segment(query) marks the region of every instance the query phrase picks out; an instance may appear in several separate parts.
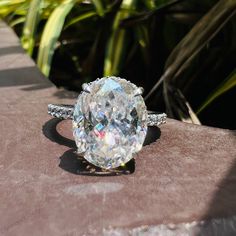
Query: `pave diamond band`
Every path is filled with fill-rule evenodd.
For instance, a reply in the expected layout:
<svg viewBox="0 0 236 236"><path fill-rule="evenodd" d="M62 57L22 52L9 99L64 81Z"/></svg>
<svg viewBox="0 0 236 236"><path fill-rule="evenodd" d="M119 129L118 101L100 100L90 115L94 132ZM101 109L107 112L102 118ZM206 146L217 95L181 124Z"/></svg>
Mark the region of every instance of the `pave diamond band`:
<svg viewBox="0 0 236 236"><path fill-rule="evenodd" d="M59 104L61 105L57 104L49 104L48 107L48 114L49 114L54 117L62 119L72 119L73 117L74 109L74 105L65 105Z"/></svg>
<svg viewBox="0 0 236 236"><path fill-rule="evenodd" d="M73 119L74 107L74 105L55 104L49 104L48 107L48 114L54 117L62 119ZM167 122L166 121L167 116L165 113L161 113L150 111L148 111L147 121L147 125L150 126L158 126Z"/></svg>

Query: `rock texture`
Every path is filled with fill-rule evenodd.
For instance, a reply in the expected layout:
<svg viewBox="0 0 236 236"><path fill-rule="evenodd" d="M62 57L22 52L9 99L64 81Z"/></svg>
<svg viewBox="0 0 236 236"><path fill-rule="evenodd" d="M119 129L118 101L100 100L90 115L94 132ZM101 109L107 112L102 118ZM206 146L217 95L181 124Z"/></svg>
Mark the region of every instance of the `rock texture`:
<svg viewBox="0 0 236 236"><path fill-rule="evenodd" d="M77 157L75 153L75 144L72 138L71 121L63 121L47 116L47 103L74 103L76 94L56 89L39 71L29 57L24 54L14 33L2 23L0 23L0 91L1 98L0 112L0 234L5 236L16 235L116 235L156 235L159 229L163 235L180 235L184 233L194 235L214 235L214 232L224 232L224 235L231 235L236 232L235 220L236 210L236 134L232 131L186 124L171 119L159 129L152 129L146 141L146 145L138 154L135 160L131 160L125 168L121 168L113 173L107 173L89 166L83 159Z"/></svg>

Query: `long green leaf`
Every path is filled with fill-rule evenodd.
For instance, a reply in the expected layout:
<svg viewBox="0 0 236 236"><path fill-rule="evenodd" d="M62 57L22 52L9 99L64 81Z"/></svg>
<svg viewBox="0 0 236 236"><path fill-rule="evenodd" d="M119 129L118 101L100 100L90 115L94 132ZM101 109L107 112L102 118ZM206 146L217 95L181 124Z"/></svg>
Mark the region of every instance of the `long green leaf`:
<svg viewBox="0 0 236 236"><path fill-rule="evenodd" d="M3 18L9 15L10 14L15 12L17 8L23 6L21 5L30 1L28 0L1 0L0 3L0 18Z"/></svg>
<svg viewBox="0 0 236 236"><path fill-rule="evenodd" d="M40 13L41 11L40 7L42 0L32 0L30 4L28 12L24 26L23 31L23 33L21 39L22 46L27 52L30 56L32 55L35 43L35 36L40 17Z"/></svg>
<svg viewBox="0 0 236 236"><path fill-rule="evenodd" d="M151 91L147 95L144 99L148 99L156 90L160 86L162 82L164 82L163 91L166 108L167 112L169 116L179 118L182 120L188 119L198 123L197 116L193 113L190 105L186 100L184 96L180 91L179 95L174 92L178 89L177 77L179 80L181 72L182 74L196 56L219 31L233 16L236 12L236 1L232 0L221 0L193 27L191 30L177 46L173 51L166 62L165 71L163 75L153 87ZM182 107L182 114L178 112L178 107Z"/></svg>
<svg viewBox="0 0 236 236"><path fill-rule="evenodd" d="M3 7L8 7L13 5L17 5L25 2L27 0L1 0L0 5L1 9Z"/></svg>
<svg viewBox="0 0 236 236"><path fill-rule="evenodd" d="M102 1L100 0L92 0L93 3L96 9L99 16L104 16L105 13Z"/></svg>
<svg viewBox="0 0 236 236"><path fill-rule="evenodd" d="M104 65L104 76L115 75L119 74L121 65L121 63L123 60L126 47L126 30L122 28L120 28L120 22L124 19L130 16L130 12L134 9L136 4L136 0L123 0L121 4L120 10L117 13L115 17L112 29L112 32L107 44Z"/></svg>
<svg viewBox="0 0 236 236"><path fill-rule="evenodd" d="M148 52L149 46L149 41L150 43L148 31L147 27L144 27L146 26L142 24L135 26L135 33L137 40L142 52L145 63L148 64L149 62Z"/></svg>
<svg viewBox="0 0 236 236"><path fill-rule="evenodd" d="M175 80L187 67L189 64L196 56L207 44L220 30L236 13L236 0L221 0L191 29L191 30L184 38L176 47L168 58L166 65L164 74L153 87L151 91L146 95L145 99L147 99L157 90L164 80L167 80L167 82Z"/></svg>
<svg viewBox="0 0 236 236"><path fill-rule="evenodd" d="M211 93L199 108L197 111L197 115L198 114L201 112L208 106L217 98L229 90L236 86L236 69L235 69L216 89Z"/></svg>
<svg viewBox="0 0 236 236"><path fill-rule="evenodd" d="M133 16L127 18L122 21L121 25L126 27L128 26L137 25L146 21L150 18L161 13L162 12L166 11L169 8L185 0L164 0L162 1L150 1L152 2L144 1L144 2L146 6L149 10L141 13L137 13Z"/></svg>
<svg viewBox="0 0 236 236"><path fill-rule="evenodd" d="M97 15L98 14L94 11L91 11L87 12L83 14L76 17L75 17L68 22L65 26L64 29L67 29L68 27L81 21Z"/></svg>
<svg viewBox="0 0 236 236"><path fill-rule="evenodd" d="M10 21L10 25L9 23L10 27L13 27L17 25L25 22L26 17L25 16L21 16L23 17L20 17L15 20L14 19L11 23Z"/></svg>
<svg viewBox="0 0 236 236"><path fill-rule="evenodd" d="M52 13L47 22L40 42L39 52L37 60L37 64L38 66L41 70L44 75L48 76L50 72L50 70L52 59L56 46L59 37L63 28L64 23L66 17L71 10L74 5L74 4L79 1L73 0L66 0L58 6L55 9Z"/></svg>

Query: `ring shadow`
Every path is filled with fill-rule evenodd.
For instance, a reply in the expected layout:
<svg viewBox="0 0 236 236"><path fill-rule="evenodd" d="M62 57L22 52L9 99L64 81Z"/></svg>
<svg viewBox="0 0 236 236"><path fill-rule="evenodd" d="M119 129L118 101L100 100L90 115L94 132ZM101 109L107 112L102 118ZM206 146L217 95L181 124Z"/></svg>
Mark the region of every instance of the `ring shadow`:
<svg viewBox="0 0 236 236"><path fill-rule="evenodd" d="M63 153L60 159L59 167L66 171L76 175L99 176L109 176L126 175L134 173L135 169L135 158L132 159L123 166L114 169L108 170L103 169L93 165L86 160L80 155L76 151L76 145L74 141L61 135L56 129L57 125L63 120L56 118L52 118L43 125L42 130L44 136L53 142L57 143L61 145L69 147L70 149ZM160 137L161 133L160 129L157 127L148 127L148 130L146 138L144 142L144 146L150 144L155 141Z"/></svg>

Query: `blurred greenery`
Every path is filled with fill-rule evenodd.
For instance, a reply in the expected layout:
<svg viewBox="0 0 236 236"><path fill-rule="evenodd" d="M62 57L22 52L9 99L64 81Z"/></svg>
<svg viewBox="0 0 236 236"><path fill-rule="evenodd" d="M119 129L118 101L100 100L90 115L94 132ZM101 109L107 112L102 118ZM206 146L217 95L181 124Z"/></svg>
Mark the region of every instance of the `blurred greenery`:
<svg viewBox="0 0 236 236"><path fill-rule="evenodd" d="M168 116L187 122L236 129L236 114L235 110L236 96L235 88L236 84L236 0L230 0L112 0L0 0L0 17L6 21L14 29L21 39L22 46L26 51L36 62L41 71L58 86L63 86L72 90L79 91L82 83L91 81L98 77L113 75L118 75L144 87L146 103L149 109L156 110L166 110Z"/></svg>

